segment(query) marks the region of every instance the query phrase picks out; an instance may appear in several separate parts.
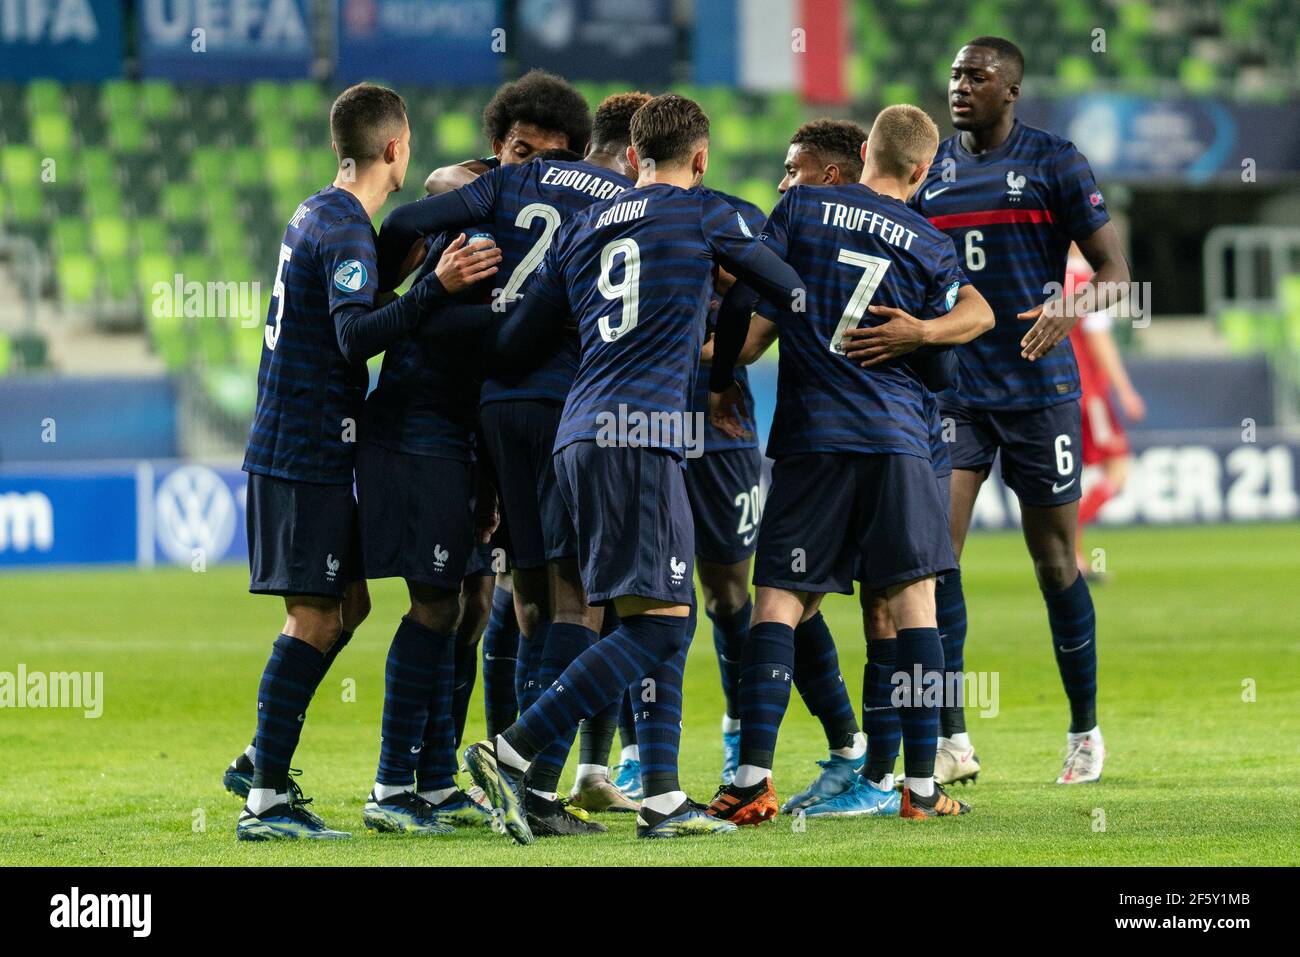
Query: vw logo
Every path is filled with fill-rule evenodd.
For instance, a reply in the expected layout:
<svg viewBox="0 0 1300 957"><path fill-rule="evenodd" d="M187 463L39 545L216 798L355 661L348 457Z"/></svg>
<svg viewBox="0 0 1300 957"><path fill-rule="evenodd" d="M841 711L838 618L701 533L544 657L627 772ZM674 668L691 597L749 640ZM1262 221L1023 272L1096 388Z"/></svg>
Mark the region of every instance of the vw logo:
<svg viewBox="0 0 1300 957"><path fill-rule="evenodd" d="M155 515L157 539L167 558L182 565L191 563L194 548L203 549L209 561L216 561L223 556L233 540L236 516L234 497L225 482L210 468L193 465L176 469L162 480L155 495Z"/></svg>

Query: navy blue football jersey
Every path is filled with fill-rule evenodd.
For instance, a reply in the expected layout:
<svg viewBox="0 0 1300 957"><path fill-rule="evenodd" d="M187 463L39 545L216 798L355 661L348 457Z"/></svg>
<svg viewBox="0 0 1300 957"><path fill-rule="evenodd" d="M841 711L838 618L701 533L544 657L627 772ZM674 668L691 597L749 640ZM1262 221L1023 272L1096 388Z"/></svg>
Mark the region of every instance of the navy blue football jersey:
<svg viewBox="0 0 1300 957"><path fill-rule="evenodd" d="M561 418L555 449L583 440L613 441L629 445L655 445L682 456L712 288L711 276L715 261L750 264L763 253L737 210L706 187L683 189L659 182L631 189L579 212L565 223L525 292L571 314L577 320L581 344L580 365Z"/></svg>
<svg viewBox="0 0 1300 957"><path fill-rule="evenodd" d="M735 369L735 378L745 398L746 419L741 424L752 434L750 439L735 439L715 427L708 418L709 406L709 378L707 369L701 368L697 376L693 399L693 411L703 415L705 423L704 447L706 452L721 451L732 449L757 447L753 417L754 404L746 367L738 364ZM718 190L712 191L736 209L751 233L756 236L761 233L766 222L766 214L757 206L745 200ZM709 329L711 330L716 317L716 310L709 313Z"/></svg>
<svg viewBox="0 0 1300 957"><path fill-rule="evenodd" d="M944 427L940 411L938 396L927 391L924 400L923 407L929 430L929 444L931 461L936 475L942 477L951 474L952 468L950 451L944 437Z"/></svg>
<svg viewBox="0 0 1300 957"><path fill-rule="evenodd" d="M490 223L503 255L496 278L504 303L519 298L530 275L539 265L561 224L576 212L600 200L612 198L634 184L617 172L582 161L575 162L534 160L527 163L499 166L458 190L474 222ZM531 399L564 402L578 366L578 343L574 336L564 336L548 359L519 380L487 379L481 396L483 402Z"/></svg>
<svg viewBox="0 0 1300 957"><path fill-rule="evenodd" d="M844 355L840 337L845 329L884 321L866 310L869 305L893 306L924 320L943 315L953 307L964 278L951 240L900 200L882 195L861 184L790 188L768 219L762 240L796 270L808 285L806 311L776 313L780 339L777 402L766 453L773 458L808 452L902 454L930 458L930 425L925 408L927 390L905 360L897 360L867 369Z"/></svg>
<svg viewBox="0 0 1300 957"><path fill-rule="evenodd" d="M285 230L267 318L258 378L258 395L243 467L246 471L296 481L330 484L352 483L357 420L369 381L365 362L348 363L339 347L333 314L343 308L372 309L378 287L374 227L359 200L348 191L330 186L301 202Z"/></svg>
<svg viewBox="0 0 1300 957"><path fill-rule="evenodd" d="M437 339L412 334L387 347L376 387L366 398L363 411L361 439L397 452L469 461L473 458L478 420L479 393L482 384L479 341L449 337ZM457 233L445 233L431 238L425 258L425 269L434 269L441 255ZM487 302L495 275L453 298L466 303ZM494 240L492 233L482 226L465 230L468 242L484 235Z"/></svg>
<svg viewBox="0 0 1300 957"><path fill-rule="evenodd" d="M975 408L998 409L1037 408L1076 398L1080 395L1077 366L1068 337L1035 363L1022 358L1020 342L1033 323L1015 317L1049 299L1050 284L1063 284L1070 241L1087 238L1109 220L1106 205L1085 157L1068 141L1017 121L1004 144L980 156L965 151L957 134L941 143L927 178L910 203L936 227L951 236L963 259L967 275L995 312L996 327L957 349L961 377L954 396L961 403Z"/></svg>

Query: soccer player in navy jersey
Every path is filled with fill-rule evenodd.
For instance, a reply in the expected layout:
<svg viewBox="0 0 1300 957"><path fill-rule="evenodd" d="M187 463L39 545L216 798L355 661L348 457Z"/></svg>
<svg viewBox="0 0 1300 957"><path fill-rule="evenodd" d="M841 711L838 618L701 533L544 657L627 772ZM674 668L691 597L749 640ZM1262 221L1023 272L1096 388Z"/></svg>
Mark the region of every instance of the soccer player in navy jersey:
<svg viewBox="0 0 1300 957"><path fill-rule="evenodd" d="M552 456L558 422L578 364L578 342L574 335L560 334L548 347L545 359L521 377L489 376L482 391L482 427L487 453L498 482L512 549L515 602L520 613L521 651L528 648L526 694L520 705L526 708L580 652L600 636L602 611L589 605L578 573L575 534L557 485ZM394 211L385 222L380 238L381 286L392 280L384 274L417 236L458 223L491 223L499 241L504 279L495 296L495 305L503 310L521 298L521 289L543 258L562 222L593 203L619 194L633 185L626 156L631 116L650 96L631 92L607 98L597 110L588 156L575 162L535 158L524 164L499 166L454 192L424 199ZM532 764L524 792L525 808L533 834L549 837L604 829L567 812L558 798L558 782L572 739L562 735ZM584 726L584 753L571 800L589 811L636 811L636 806L609 783L607 761L617 714L612 707Z"/></svg>
<svg viewBox="0 0 1300 957"><path fill-rule="evenodd" d="M547 150L566 149L579 153L585 149L591 134L591 115L584 97L564 78L536 68L516 80L501 85L483 111L483 128L492 152L487 156L434 170L425 180L425 190L434 196L468 184L489 169L523 163ZM466 579L466 591L481 584L490 594L469 595L467 604L490 603L491 612L483 639L484 686L485 706L493 718L502 717L511 709L506 690L515 695L514 709L536 695L536 687L529 687L527 635L520 632L510 574L500 567L493 587L488 576ZM504 521L486 551L493 556L494 566L509 566L511 549L508 524Z"/></svg>
<svg viewBox="0 0 1300 957"><path fill-rule="evenodd" d="M926 367L943 363L943 354L909 356L900 352L865 365L843 355L843 332L879 317L882 308L933 328L928 340L937 346L967 341L992 325L992 312L974 290L963 293L964 280L952 242L907 207L906 200L924 178L939 135L928 115L913 106L894 106L880 113L865 144L861 182L849 185L789 188L769 219L762 242L789 262L809 284L806 311L777 314L781 343L777 404L767 451L776 462L756 558L757 599L741 676L742 755L735 782L719 789L708 813L739 824L758 824L778 813L771 772L779 727L788 703L798 624L815 614L825 592L851 593L854 580L885 594L897 633L898 706L908 778L899 814L908 817L951 816L970 809L948 797L932 778L939 706L921 690L941 680L943 660L934 611L933 578L955 567L930 454L926 392L940 383ZM736 351L723 336L727 315L721 317L710 382L715 421L740 428L731 414L739 391L729 380ZM746 295L734 288L728 299Z"/></svg>
<svg viewBox="0 0 1300 957"><path fill-rule="evenodd" d="M517 790L531 763L552 740L638 685L638 734L645 794L638 817L638 837L666 838L731 832L735 827L712 819L680 789L677 776L682 684L692 593L693 530L683 474L685 430L716 262L756 286L785 308L797 308L803 299L797 274L754 240L738 212L700 184L708 163L708 120L696 103L672 93L649 100L632 118L628 158L638 173L636 187L593 205L566 220L527 287L521 304L496 331L496 348L526 355L572 315L581 336L580 364L557 429L554 462L560 489L575 527L582 580L591 603L612 603L621 623L614 632L584 650L505 733L466 748L465 762L518 843L532 841Z"/></svg>
<svg viewBox="0 0 1300 957"><path fill-rule="evenodd" d="M462 340L409 335L387 347L377 386L366 399L358 432L356 486L364 568L369 579L403 578L411 602L393 637L386 664L380 759L375 784L363 808L363 820L371 830L409 834L446 833L446 826L485 826L490 815L455 785L458 722L463 726L475 651L457 626L463 617L462 580L479 572L484 560L476 546L480 530L476 527L474 462L481 372L476 351ZM435 264L444 250L491 245L494 237L477 228L468 243L465 234L441 234L431 245L425 262ZM486 302L501 256L497 248L482 252L482 279L457 299Z"/></svg>
<svg viewBox="0 0 1300 957"><path fill-rule="evenodd" d="M940 144L924 186L913 198L914 207L955 241L970 279L993 306L998 321L993 331L957 351L961 383L944 398L942 415L955 424L950 519L953 548L960 559L978 490L999 456L1003 479L1019 499L1024 535L1047 610L1052 643L1070 709L1066 759L1057 783L1072 784L1099 780L1105 753L1096 713L1096 629L1093 601L1074 558L1081 469L1081 433L1078 370L1067 333L1088 308L1103 309L1117 298L1131 277L1117 234L1086 158L1067 140L1025 125L1014 117L1025 61L1017 45L999 37L978 37L961 48L953 62L948 89L951 118L957 133ZM959 572L946 576L937 598L948 666L955 673L963 668L966 613ZM960 706L944 708L942 749L951 780L979 770ZM1072 239L1095 271L1093 280L1060 297Z"/></svg>
<svg viewBox="0 0 1300 957"><path fill-rule="evenodd" d="M365 360L427 324L448 294L466 288L492 261L452 251L441 259L437 270L397 300L376 309L377 273L372 218L390 193L401 188L409 160L409 132L404 101L394 91L364 83L343 92L330 109L331 136L341 166L334 183L300 203L285 231L264 336L256 407L243 467L249 473L247 510L251 593L283 596L288 615L260 680L252 776L236 832L241 840L341 838L348 834L327 828L289 777L289 767L311 697L340 646L342 597L348 584L364 579L352 487L356 432L368 379Z"/></svg>

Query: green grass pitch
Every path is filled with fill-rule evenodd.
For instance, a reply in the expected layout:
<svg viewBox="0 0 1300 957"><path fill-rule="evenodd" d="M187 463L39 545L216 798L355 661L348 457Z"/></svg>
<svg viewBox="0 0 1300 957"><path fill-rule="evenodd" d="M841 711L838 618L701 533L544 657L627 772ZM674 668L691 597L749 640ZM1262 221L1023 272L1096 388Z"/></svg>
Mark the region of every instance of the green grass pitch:
<svg viewBox="0 0 1300 957"><path fill-rule="evenodd" d="M239 804L219 787L221 771L253 731L255 683L283 617L277 601L247 596L242 569L7 573L0 578L0 671L103 671L104 713L95 720L69 710L0 710L0 864L122 865L837 864L1300 864L1300 528L1294 526L1095 531L1087 544L1104 549L1112 581L1094 589L1100 624L1100 716L1110 755L1101 784L1064 789L1053 784L1064 747L1066 709L1027 555L1017 534L972 537L964 564L971 624L966 667L999 673L1000 713L968 722L985 770L976 785L961 790L974 813L953 821L809 820L801 833L786 819L721 839L636 843L629 817L605 815L609 835L517 846L486 830L430 839L371 836L361 826L360 809L375 771L385 649L404 606L400 582L373 583L374 611L317 693L296 761L321 816L355 838L330 845L240 845L232 835ZM721 698L706 620L690 653L682 761L684 785L706 801L717 784ZM775 777L781 797L805 785L825 751L820 729L794 694L780 740ZM864 652L855 600L833 596L826 606L852 696L857 698ZM476 691L467 736L482 733L482 699ZM355 680L356 702L342 701L343 680Z"/></svg>

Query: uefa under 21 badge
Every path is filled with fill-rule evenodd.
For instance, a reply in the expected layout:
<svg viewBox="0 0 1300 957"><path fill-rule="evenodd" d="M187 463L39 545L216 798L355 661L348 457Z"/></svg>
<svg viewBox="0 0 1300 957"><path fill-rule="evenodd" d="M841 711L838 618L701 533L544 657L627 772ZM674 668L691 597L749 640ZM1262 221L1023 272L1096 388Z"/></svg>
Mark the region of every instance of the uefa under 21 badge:
<svg viewBox="0 0 1300 957"><path fill-rule="evenodd" d="M957 301L960 285L959 281L954 281L947 290L946 297L946 306L949 311L954 307Z"/></svg>
<svg viewBox="0 0 1300 957"><path fill-rule="evenodd" d="M355 293L364 287L368 279L368 273L364 265L356 260L348 260L341 263L336 270L333 277L334 284L341 290Z"/></svg>

